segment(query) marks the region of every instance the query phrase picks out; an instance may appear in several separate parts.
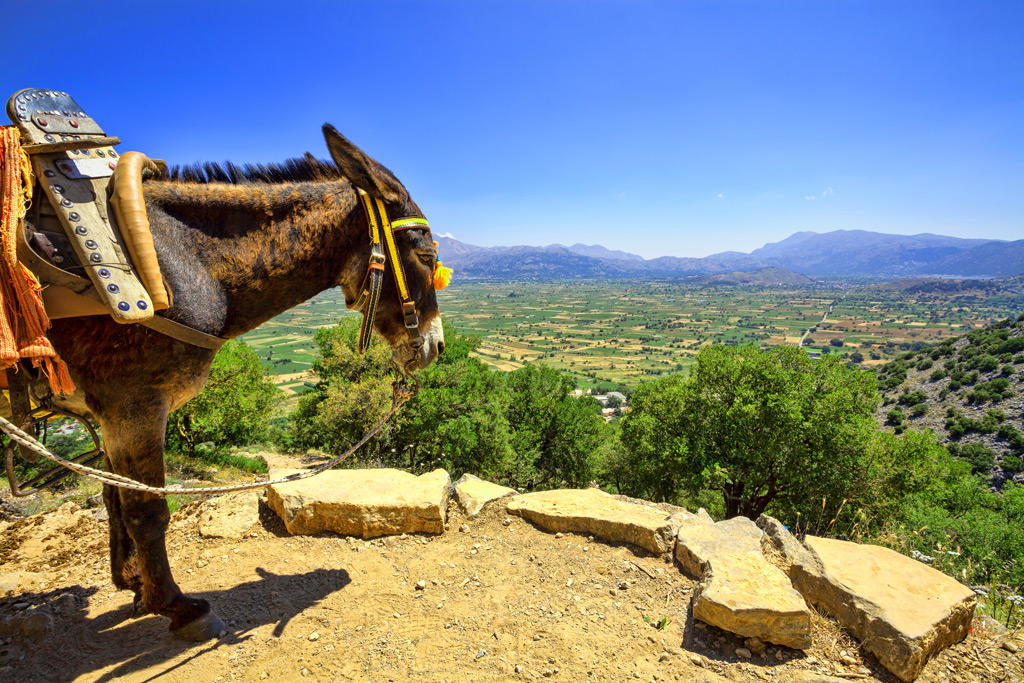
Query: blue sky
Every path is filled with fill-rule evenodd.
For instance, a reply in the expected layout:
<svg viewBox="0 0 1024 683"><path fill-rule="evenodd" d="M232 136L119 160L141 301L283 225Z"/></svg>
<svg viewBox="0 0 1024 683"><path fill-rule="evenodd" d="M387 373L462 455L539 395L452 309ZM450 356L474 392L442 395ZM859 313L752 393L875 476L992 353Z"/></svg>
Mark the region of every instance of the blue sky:
<svg viewBox="0 0 1024 683"><path fill-rule="evenodd" d="M867 0L666 2L596 0L376 2L47 3L45 17L67 16L68 33L41 38L31 26L45 15L24 2L12 9L23 29L6 32L8 60L0 72L0 96L28 86L67 90L129 149L177 163L207 160L275 161L309 152L327 155L319 128L326 120L397 174L424 210L436 231L478 245L598 243L644 255L703 256L723 250L748 251L801 230L855 229L1009 239L1024 236L1024 2Z"/></svg>

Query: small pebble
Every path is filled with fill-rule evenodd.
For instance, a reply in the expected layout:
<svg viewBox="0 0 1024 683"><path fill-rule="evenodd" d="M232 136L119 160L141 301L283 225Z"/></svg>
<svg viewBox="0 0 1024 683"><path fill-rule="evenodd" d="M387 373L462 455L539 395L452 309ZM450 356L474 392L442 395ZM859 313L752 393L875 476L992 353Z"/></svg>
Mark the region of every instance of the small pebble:
<svg viewBox="0 0 1024 683"><path fill-rule="evenodd" d="M416 590L425 590L426 586L426 582L424 580L420 580L416 582L415 586Z"/></svg>
<svg viewBox="0 0 1024 683"><path fill-rule="evenodd" d="M744 647L736 648L735 654L740 657L747 659L749 659L753 656L750 650Z"/></svg>
<svg viewBox="0 0 1024 683"><path fill-rule="evenodd" d="M1019 646L1015 643L1011 641L1004 641L1001 645L1003 649L1009 651L1007 652L1016 653L1019 651Z"/></svg>
<svg viewBox="0 0 1024 683"><path fill-rule="evenodd" d="M476 655L475 659L478 660L482 658L486 655L486 651L484 650L480 650Z"/></svg>
<svg viewBox="0 0 1024 683"><path fill-rule="evenodd" d="M468 533L470 532L470 528L468 524L463 523L459 528L459 531L463 533Z"/></svg>
<svg viewBox="0 0 1024 683"><path fill-rule="evenodd" d="M309 635L308 640L311 641L317 641L320 637L318 632L314 632Z"/></svg>
<svg viewBox="0 0 1024 683"><path fill-rule="evenodd" d="M558 532L554 535L556 539L560 539L564 537L564 533L562 532Z"/></svg>

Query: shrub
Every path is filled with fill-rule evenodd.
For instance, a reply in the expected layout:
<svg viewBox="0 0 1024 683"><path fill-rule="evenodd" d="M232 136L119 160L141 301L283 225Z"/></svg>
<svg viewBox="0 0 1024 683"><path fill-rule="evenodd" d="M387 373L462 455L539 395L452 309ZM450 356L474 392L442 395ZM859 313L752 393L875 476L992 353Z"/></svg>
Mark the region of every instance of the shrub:
<svg viewBox="0 0 1024 683"><path fill-rule="evenodd" d="M992 470L996 462L996 453L991 449L980 443L969 443L956 448L950 447L950 453L967 462L971 465L972 473L979 474L986 474Z"/></svg>

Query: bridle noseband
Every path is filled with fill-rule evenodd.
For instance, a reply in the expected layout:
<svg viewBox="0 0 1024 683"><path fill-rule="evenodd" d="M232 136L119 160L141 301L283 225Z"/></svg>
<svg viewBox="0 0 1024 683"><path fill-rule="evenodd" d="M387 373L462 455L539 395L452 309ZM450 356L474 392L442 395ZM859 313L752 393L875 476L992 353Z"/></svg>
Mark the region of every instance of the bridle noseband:
<svg viewBox="0 0 1024 683"><path fill-rule="evenodd" d="M368 219L371 244L371 253L367 272L363 280L357 300L352 305L346 305L349 309L364 312L358 340L358 351L361 355L369 345L375 315L381 292L386 261L389 255L393 263L393 271L401 303L407 335L413 350L418 352L424 343L419 331L419 318L408 288L403 266L395 243L394 232L398 230L417 228L429 230L428 220L422 218L410 217L389 221L383 201L359 189L358 193Z"/></svg>

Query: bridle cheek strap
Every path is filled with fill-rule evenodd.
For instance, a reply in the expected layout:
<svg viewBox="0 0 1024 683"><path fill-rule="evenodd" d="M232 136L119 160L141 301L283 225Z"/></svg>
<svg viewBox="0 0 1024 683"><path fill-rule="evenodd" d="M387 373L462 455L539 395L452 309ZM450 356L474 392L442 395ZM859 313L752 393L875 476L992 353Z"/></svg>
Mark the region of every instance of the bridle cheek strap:
<svg viewBox="0 0 1024 683"><path fill-rule="evenodd" d="M358 193L367 216L371 245L371 258L357 300L348 308L364 312L358 340L358 351L361 355L369 345L373 327L373 322L381 293L386 261L389 256L393 265L392 269L400 298L406 330L411 346L417 350L422 347L423 341L419 333L419 319L411 296L394 236L394 230L414 228L430 229L425 218L403 218L393 222L389 221L383 201L359 189Z"/></svg>

